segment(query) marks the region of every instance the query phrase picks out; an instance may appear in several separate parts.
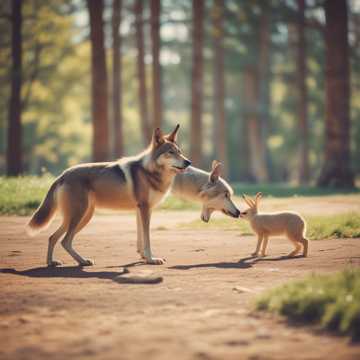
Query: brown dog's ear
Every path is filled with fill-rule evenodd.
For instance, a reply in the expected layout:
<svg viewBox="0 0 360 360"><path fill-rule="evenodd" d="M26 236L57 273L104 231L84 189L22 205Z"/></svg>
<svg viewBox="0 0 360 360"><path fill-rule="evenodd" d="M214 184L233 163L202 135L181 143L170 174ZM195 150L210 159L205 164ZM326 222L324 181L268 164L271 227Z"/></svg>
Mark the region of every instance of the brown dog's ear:
<svg viewBox="0 0 360 360"><path fill-rule="evenodd" d="M166 139L171 142L176 142L177 137L177 133L179 129L180 125L178 124L177 124L174 130L169 134L165 136Z"/></svg>
<svg viewBox="0 0 360 360"><path fill-rule="evenodd" d="M164 137L162 132L160 128L156 128L153 133L152 140L152 145L156 147L164 143Z"/></svg>
<svg viewBox="0 0 360 360"><path fill-rule="evenodd" d="M244 194L242 196L244 200L250 207L251 208L255 206L255 204L252 199L248 197Z"/></svg>
<svg viewBox="0 0 360 360"><path fill-rule="evenodd" d="M210 180L211 182L215 182L219 179L221 172L221 163L219 161L215 160L213 160L212 165L212 169L210 175Z"/></svg>
<svg viewBox="0 0 360 360"><path fill-rule="evenodd" d="M260 198L261 200L262 194L261 192L258 192L255 197L255 205L257 206L259 202Z"/></svg>

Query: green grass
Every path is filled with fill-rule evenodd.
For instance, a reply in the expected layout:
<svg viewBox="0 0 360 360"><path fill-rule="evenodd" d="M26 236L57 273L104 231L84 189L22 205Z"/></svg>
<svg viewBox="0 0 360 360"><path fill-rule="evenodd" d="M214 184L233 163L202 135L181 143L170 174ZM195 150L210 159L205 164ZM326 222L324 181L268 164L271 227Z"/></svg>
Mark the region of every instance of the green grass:
<svg viewBox="0 0 360 360"><path fill-rule="evenodd" d="M0 177L0 214L13 215L27 215L33 212L39 205L54 179L53 177L47 175L40 177L30 176L14 178L10 178Z"/></svg>
<svg viewBox="0 0 360 360"><path fill-rule="evenodd" d="M342 214L327 216L318 216L308 217L308 223L307 238L314 240L328 238L355 238L360 237L360 213L351 212Z"/></svg>
<svg viewBox="0 0 360 360"><path fill-rule="evenodd" d="M286 316L291 320L320 325L322 329L327 329L345 335L351 336L353 340L360 340L360 269L352 269L329 275L312 275L300 281L292 282L271 290L260 296L256 301L256 308L259 310L264 310L277 313Z"/></svg>
<svg viewBox="0 0 360 360"><path fill-rule="evenodd" d="M262 192L266 196L282 198L284 197L301 196L323 196L339 194L345 194L360 193L360 188L358 187L351 189L322 188L311 186L298 186L290 185L285 183L269 184L256 184L236 183L232 184L234 190L237 195L245 194L253 196L258 192Z"/></svg>
<svg viewBox="0 0 360 360"><path fill-rule="evenodd" d="M319 216L309 216L305 218L307 222L307 239L316 240L327 238L355 238L360 237L360 213L346 213L337 215ZM238 230L240 234L246 235L249 234L253 234L248 222L240 219L236 220L229 218L224 218L220 219L213 219L208 223L204 223L199 219L191 222L179 224L179 227L183 229L200 229L207 230L211 229L224 230Z"/></svg>

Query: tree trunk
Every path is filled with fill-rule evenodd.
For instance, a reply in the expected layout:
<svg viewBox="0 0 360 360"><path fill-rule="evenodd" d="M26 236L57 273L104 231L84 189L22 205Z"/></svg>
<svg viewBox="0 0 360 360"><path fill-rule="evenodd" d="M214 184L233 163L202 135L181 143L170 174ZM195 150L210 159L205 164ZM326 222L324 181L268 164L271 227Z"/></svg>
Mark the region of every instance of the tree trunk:
<svg viewBox="0 0 360 360"><path fill-rule="evenodd" d="M262 148L261 125L259 121L258 101L259 97L259 89L258 72L256 66L248 66L244 74L244 100L246 107L245 116L245 120L247 124L250 155L250 165L252 177L258 182L264 182L266 179L266 172L264 160L262 156Z"/></svg>
<svg viewBox="0 0 360 360"><path fill-rule="evenodd" d="M143 23L143 0L136 0L134 9L135 15L136 40L137 50L137 72L139 85L138 90L141 124L142 131L144 144L145 146L150 143L151 135L151 129L149 120L148 103L148 97L146 83L146 77L144 56L144 46Z"/></svg>
<svg viewBox="0 0 360 360"><path fill-rule="evenodd" d="M306 59L305 23L305 0L298 0L298 16L297 31L298 35L297 48L297 76L298 100L299 135L299 182L302 184L306 184L309 180L309 166L308 122L307 109L308 99L306 83L307 72Z"/></svg>
<svg viewBox="0 0 360 360"><path fill-rule="evenodd" d="M121 43L120 28L121 20L122 0L113 0L112 19L113 56L113 90L112 94L113 98L112 100L113 110L113 125L114 147L114 152L116 157L122 157L124 152L123 145L123 125L122 102L122 90L121 83L122 75L121 52Z"/></svg>
<svg viewBox="0 0 360 360"><path fill-rule="evenodd" d="M92 107L93 129L93 161L104 161L108 159L109 136L108 127L108 114L107 101L108 97L107 86L107 76L106 61L104 45L104 36L103 11L104 7L103 0L87 0L87 4L89 13L90 23L91 54L92 76Z"/></svg>
<svg viewBox="0 0 360 360"><path fill-rule="evenodd" d="M258 72L257 79L258 83L257 87L258 95L257 93L258 101L258 115L260 143L260 147L257 152L260 152L259 157L263 168L257 175L260 181L265 182L269 180L270 157L270 153L267 146L267 142L269 134L269 122L270 118L269 113L269 91L270 81L269 77L270 69L270 36L271 32L270 23L270 13L267 2L264 2L260 22L259 35Z"/></svg>
<svg viewBox="0 0 360 360"><path fill-rule="evenodd" d="M213 125L214 133L215 158L221 162L223 166L222 173L225 178L227 177L228 173L227 148L227 130L225 112L225 90L224 67L224 48L223 44L224 38L224 29L223 20L224 0L215 0L213 6L213 38L214 60L213 100L214 102L214 127Z"/></svg>
<svg viewBox="0 0 360 360"><path fill-rule="evenodd" d="M191 121L190 148L191 159L194 165L201 166L202 160L202 113L203 91L203 28L204 6L204 0L193 0L192 3L193 12L192 29L193 33L192 46L192 89L191 110L192 114Z"/></svg>
<svg viewBox="0 0 360 360"><path fill-rule="evenodd" d="M350 78L348 41L348 25L347 2L343 0L327 0L324 5L326 22L325 31L326 55L326 75L325 80L326 84L325 115L325 145L324 164L318 182L318 186L331 187L354 187L354 179L353 174L350 168L350 125L349 112L350 90L349 82Z"/></svg>
<svg viewBox="0 0 360 360"><path fill-rule="evenodd" d="M12 8L11 20L12 30L12 41L11 39L12 53L11 86L11 92L9 106L7 142L7 176L18 176L22 171L22 138L21 115L21 97L22 75L22 0L14 0L11 2Z"/></svg>
<svg viewBox="0 0 360 360"><path fill-rule="evenodd" d="M161 77L160 54L160 0L151 0L151 28L152 50L153 93L153 128L160 128L162 124L162 96Z"/></svg>

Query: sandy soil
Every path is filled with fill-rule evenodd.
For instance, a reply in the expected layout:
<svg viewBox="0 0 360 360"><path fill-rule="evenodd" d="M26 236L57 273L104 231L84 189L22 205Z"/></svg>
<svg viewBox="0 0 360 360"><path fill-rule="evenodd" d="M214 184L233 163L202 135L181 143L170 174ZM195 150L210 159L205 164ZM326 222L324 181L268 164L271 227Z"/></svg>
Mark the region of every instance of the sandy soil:
<svg viewBox="0 0 360 360"><path fill-rule="evenodd" d="M12 217L0 217L0 359L154 359L360 359L360 345L351 345L347 339L320 332L314 328L291 325L279 318L252 311L253 300L260 292L287 281L300 278L311 272L332 272L346 267L360 265L360 239L315 241L310 244L310 258L280 259L291 250L291 244L280 238L270 239L267 259L256 260L248 257L255 247L255 237L241 236L235 231L197 231L176 229L176 223L198 219L198 212L160 212L154 214L152 247L155 254L167 258L164 266L151 266L138 263L135 248L135 220L130 214L98 216L79 234L74 246L82 255L95 260L95 267L78 268L60 246L55 250L56 259L65 262L63 267L52 269L44 267L48 232L30 240L24 233L23 228L26 218ZM125 265L130 273L124 273Z"/></svg>

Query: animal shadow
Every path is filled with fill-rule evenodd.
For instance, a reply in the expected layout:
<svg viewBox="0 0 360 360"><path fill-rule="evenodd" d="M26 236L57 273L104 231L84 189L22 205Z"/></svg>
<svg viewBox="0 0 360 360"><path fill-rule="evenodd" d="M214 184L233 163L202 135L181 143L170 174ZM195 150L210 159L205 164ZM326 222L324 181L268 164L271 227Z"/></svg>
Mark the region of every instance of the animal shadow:
<svg viewBox="0 0 360 360"><path fill-rule="evenodd" d="M168 267L169 269L180 270L188 270L196 268L209 268L230 269L244 269L252 267L252 262L248 261L254 258L252 257L246 257L237 262L227 262L207 263L195 264L183 265L179 265Z"/></svg>
<svg viewBox="0 0 360 360"><path fill-rule="evenodd" d="M283 256L274 258L265 258L253 256L249 256L241 259L237 262L228 262L206 263L196 264L182 265L178 265L169 267L169 269L180 270L188 270L196 268L209 268L232 269L245 269L250 268L258 262L275 261L291 260L292 259L303 258L302 254L294 257Z"/></svg>
<svg viewBox="0 0 360 360"><path fill-rule="evenodd" d="M0 269L0 274L11 274L19 276L23 276L33 278L63 278L84 279L86 278L111 280L117 283L136 284L154 284L162 282L162 277L149 277L129 276L129 270L124 266L121 271L84 271L83 266L69 266L67 267L37 267L21 271L11 268L6 268Z"/></svg>

